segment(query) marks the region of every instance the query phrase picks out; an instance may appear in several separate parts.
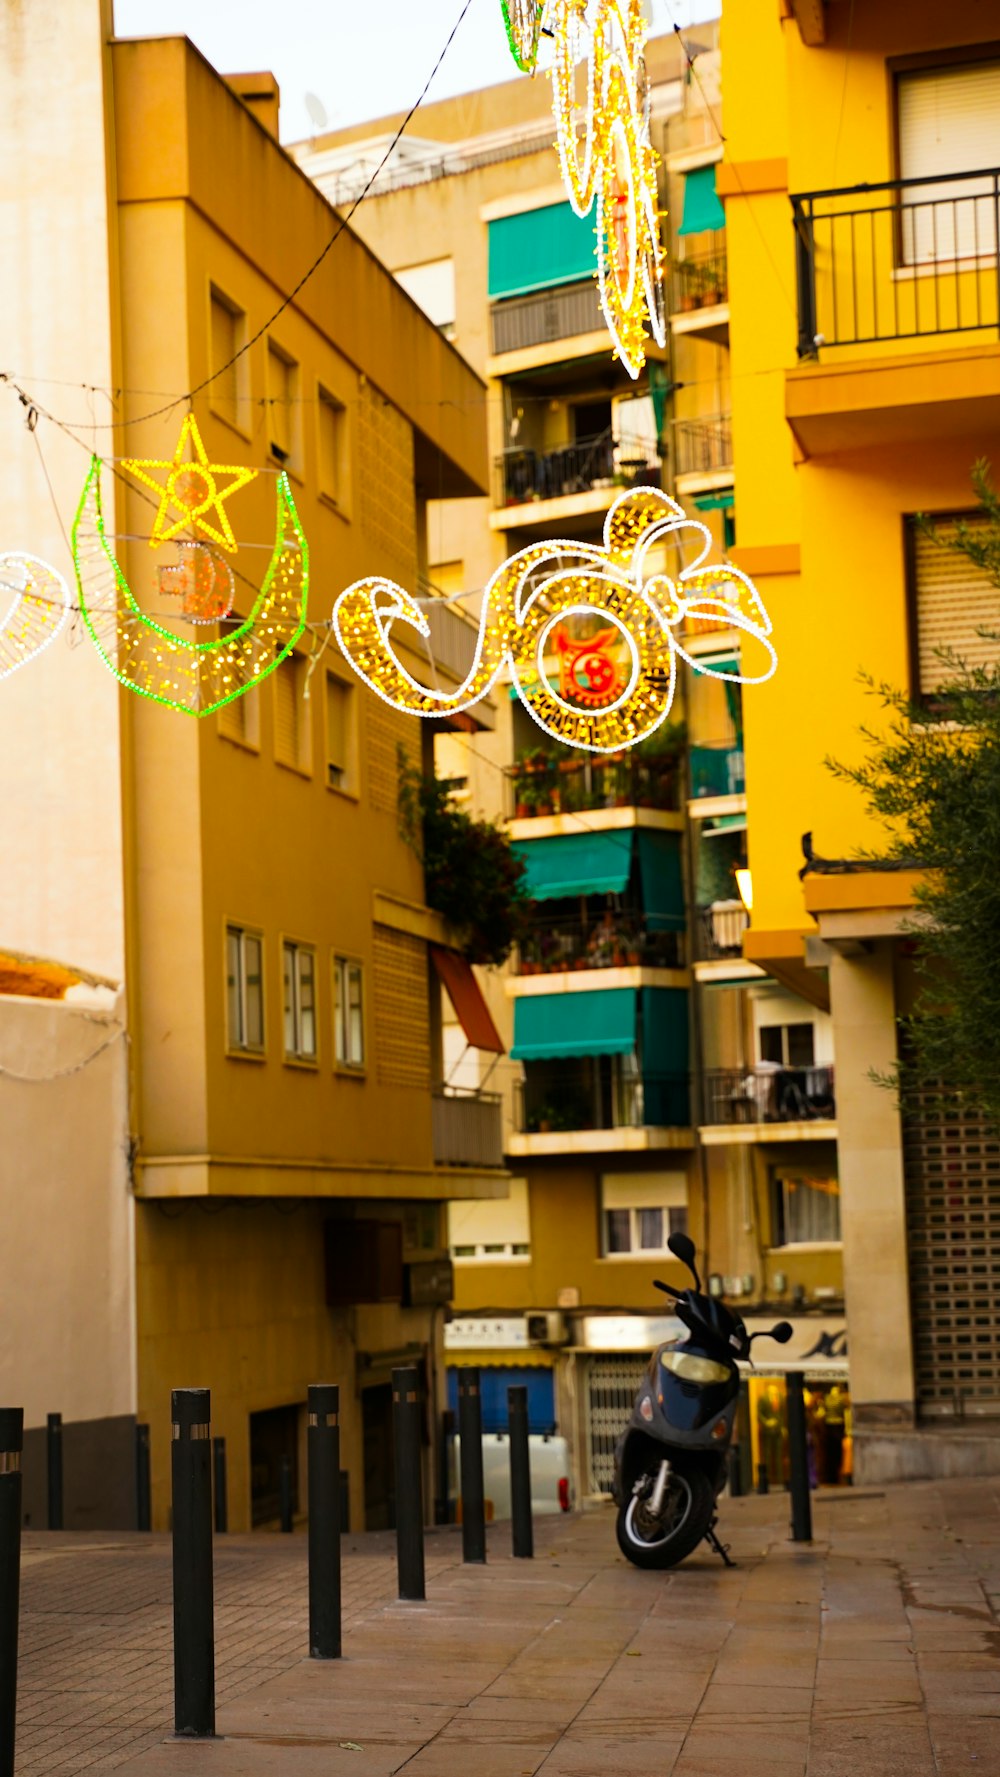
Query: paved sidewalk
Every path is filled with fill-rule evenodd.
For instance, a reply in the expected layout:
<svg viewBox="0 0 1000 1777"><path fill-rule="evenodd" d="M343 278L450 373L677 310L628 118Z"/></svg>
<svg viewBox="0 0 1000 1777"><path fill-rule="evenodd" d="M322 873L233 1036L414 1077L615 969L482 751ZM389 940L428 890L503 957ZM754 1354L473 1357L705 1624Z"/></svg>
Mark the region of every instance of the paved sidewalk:
<svg viewBox="0 0 1000 1777"><path fill-rule="evenodd" d="M120 1771L124 1777L371 1777L586 1777L940 1777L961 1773L1000 1775L1000 1483L981 1480L840 1493L814 1499L815 1543L799 1548L787 1541L787 1496L723 1502L723 1527L739 1566L728 1571L706 1550L669 1575L639 1573L618 1557L610 1510L539 1523L535 1562L512 1562L505 1525L492 1530L487 1568L462 1568L456 1532L428 1536L428 1602L398 1604L391 1542L384 1538L350 1538L345 1553L345 1659L327 1664L300 1658L305 1631L303 1538L224 1539L217 1544L219 1739L196 1743L170 1739L169 1549L163 1539L30 1538L26 1559L19 1774Z"/></svg>

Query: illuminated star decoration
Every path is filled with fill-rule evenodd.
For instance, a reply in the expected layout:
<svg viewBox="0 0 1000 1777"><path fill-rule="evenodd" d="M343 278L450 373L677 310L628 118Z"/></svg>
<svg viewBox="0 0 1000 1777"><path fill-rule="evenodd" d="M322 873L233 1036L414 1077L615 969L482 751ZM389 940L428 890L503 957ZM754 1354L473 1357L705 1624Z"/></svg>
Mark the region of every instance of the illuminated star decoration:
<svg viewBox="0 0 1000 1777"><path fill-rule="evenodd" d="M230 552L237 552L237 542L222 502L256 477L258 471L244 466L211 464L208 459L194 415L187 414L172 460L124 459L122 467L161 496L150 540L150 547L155 548L188 529L202 532L213 542ZM229 486L219 489L216 479L219 475L232 477ZM184 453L189 440L193 451L193 460L187 460ZM153 471L167 471L165 483L155 475Z"/></svg>

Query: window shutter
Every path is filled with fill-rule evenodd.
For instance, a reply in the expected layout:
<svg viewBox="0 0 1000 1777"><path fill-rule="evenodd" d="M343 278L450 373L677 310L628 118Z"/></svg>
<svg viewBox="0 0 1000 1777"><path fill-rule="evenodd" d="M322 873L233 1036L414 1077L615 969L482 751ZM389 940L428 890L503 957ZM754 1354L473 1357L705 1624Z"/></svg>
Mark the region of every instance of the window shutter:
<svg viewBox="0 0 1000 1777"><path fill-rule="evenodd" d="M913 569L916 616L917 690L922 695L932 694L949 675L949 670L937 655L943 647L951 650L970 667L987 666L1000 660L1000 641L976 633L981 627L1000 635L1000 591L984 569L977 567L965 554L942 546L912 521ZM946 540L956 536L956 521L944 520L935 524L936 537ZM979 513L965 519L973 532L987 523Z"/></svg>
<svg viewBox="0 0 1000 1777"><path fill-rule="evenodd" d="M898 90L900 174L904 180L970 173L1000 166L1000 61L934 69L900 76ZM996 221L991 177L958 179L953 185L909 187L901 195L904 263L988 256L996 250Z"/></svg>
<svg viewBox="0 0 1000 1777"><path fill-rule="evenodd" d="M290 659L282 662L275 673L275 746L277 755L285 762L298 765L299 761L299 730L298 675L295 661Z"/></svg>
<svg viewBox="0 0 1000 1777"><path fill-rule="evenodd" d="M229 367L214 376L212 386L212 400L217 409L234 425L237 420L237 404L238 392L237 379L238 365L230 362L237 352L238 315L214 290L211 297L211 370L217 373L224 364Z"/></svg>

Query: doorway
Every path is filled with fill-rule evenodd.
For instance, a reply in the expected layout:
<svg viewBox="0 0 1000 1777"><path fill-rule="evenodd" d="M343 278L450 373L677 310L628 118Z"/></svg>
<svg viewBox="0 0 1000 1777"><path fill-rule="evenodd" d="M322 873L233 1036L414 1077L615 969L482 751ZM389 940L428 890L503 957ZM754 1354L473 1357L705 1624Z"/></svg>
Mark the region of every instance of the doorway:
<svg viewBox="0 0 1000 1777"><path fill-rule="evenodd" d="M250 1414L251 1524L254 1529L279 1519L282 1458L290 1458L291 1468L293 1514L299 1511L298 1443L300 1407L294 1404Z"/></svg>
<svg viewBox="0 0 1000 1777"><path fill-rule="evenodd" d="M365 1529L371 1531L395 1528L395 1498L394 1449L392 1419L392 1387L390 1381L363 1388L362 1395L363 1461L364 1473Z"/></svg>

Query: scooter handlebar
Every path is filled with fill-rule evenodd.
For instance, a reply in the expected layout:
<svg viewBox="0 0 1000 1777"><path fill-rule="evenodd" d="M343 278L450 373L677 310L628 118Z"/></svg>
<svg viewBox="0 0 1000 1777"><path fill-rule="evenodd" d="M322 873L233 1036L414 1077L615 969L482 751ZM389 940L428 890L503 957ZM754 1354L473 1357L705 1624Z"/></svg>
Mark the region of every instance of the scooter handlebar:
<svg viewBox="0 0 1000 1777"><path fill-rule="evenodd" d="M679 1299L683 1293L667 1283L660 1280L654 1280L654 1287L666 1294Z"/></svg>

